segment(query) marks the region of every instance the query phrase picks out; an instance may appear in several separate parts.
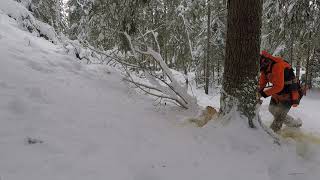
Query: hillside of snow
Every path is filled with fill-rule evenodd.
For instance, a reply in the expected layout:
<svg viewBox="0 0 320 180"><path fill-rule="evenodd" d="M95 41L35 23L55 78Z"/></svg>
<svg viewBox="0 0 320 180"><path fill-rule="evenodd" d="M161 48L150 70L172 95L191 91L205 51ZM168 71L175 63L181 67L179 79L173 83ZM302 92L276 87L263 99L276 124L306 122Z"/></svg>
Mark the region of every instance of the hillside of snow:
<svg viewBox="0 0 320 180"><path fill-rule="evenodd" d="M292 140L286 141L280 146L276 145L268 135L260 129L249 129L246 122L235 112L231 121L210 122L203 129L184 122L191 114L173 105L161 106L154 104L154 99L138 93L124 82L120 72L108 66L83 63L73 56L68 54L61 44L55 45L48 41L24 30L19 21L8 16L0 3L0 159L0 180L107 180L209 180L213 179L224 180L317 180L320 176L320 144L299 144ZM305 131L320 132L319 92L312 92L304 98L300 107L291 111L292 115L303 119ZM219 105L219 97L207 97L197 93L202 105L208 104ZM271 116L267 111L267 99L262 107L262 114L266 124L271 120Z"/></svg>

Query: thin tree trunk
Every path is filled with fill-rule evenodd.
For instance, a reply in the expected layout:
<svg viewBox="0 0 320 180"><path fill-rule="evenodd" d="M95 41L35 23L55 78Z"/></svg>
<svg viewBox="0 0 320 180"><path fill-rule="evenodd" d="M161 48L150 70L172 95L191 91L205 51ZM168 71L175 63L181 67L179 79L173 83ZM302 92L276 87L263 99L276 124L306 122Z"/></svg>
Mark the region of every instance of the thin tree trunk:
<svg viewBox="0 0 320 180"><path fill-rule="evenodd" d="M312 87L312 83L314 71L314 67L313 67L315 60L315 47L313 50L313 54L311 56L312 58L310 64L310 68L309 66L310 70L310 75L309 80L310 90Z"/></svg>
<svg viewBox="0 0 320 180"><path fill-rule="evenodd" d="M168 17L167 15L168 13L166 1L164 7L165 15L164 13L165 18L165 22L164 31L165 32L163 40L164 51L164 55L166 64L169 64L168 57L168 41L167 43L168 39L167 31L168 21Z"/></svg>
<svg viewBox="0 0 320 180"><path fill-rule="evenodd" d="M293 54L294 48L294 36L292 31L291 33L290 48L290 53L289 58L290 60L289 61L291 65L293 64L294 60Z"/></svg>
<svg viewBox="0 0 320 180"><path fill-rule="evenodd" d="M309 32L309 36L308 51L306 63L306 83L307 87L311 88L311 83L310 79L311 81L310 72L310 57L311 51L310 53L311 49L311 31Z"/></svg>
<svg viewBox="0 0 320 180"><path fill-rule="evenodd" d="M285 6L284 9L283 9L284 13L283 18L284 18L283 23L283 27L284 25L283 29L284 33L283 31L283 37L285 46L285 50L284 55L285 59L289 58L288 57L288 55L289 54L285 53L286 52L288 47L286 46L288 45L286 37L287 35L287 25L286 27L287 19L287 9L288 7L287 2L285 5L284 3L281 7L283 8L283 6Z"/></svg>
<svg viewBox="0 0 320 180"><path fill-rule="evenodd" d="M221 58L217 59L217 82L219 86L220 84L220 59Z"/></svg>
<svg viewBox="0 0 320 180"><path fill-rule="evenodd" d="M228 0L228 18L227 29L226 52L224 71L223 87L221 97L221 113L225 114L230 112L235 107L246 117L248 118L250 127L254 127L253 119L256 115L255 111L256 109L256 95L257 87L258 65L260 47L261 37L261 28L262 4L262 0Z"/></svg>
<svg viewBox="0 0 320 180"><path fill-rule="evenodd" d="M210 41L211 35L210 30L211 22L210 24L211 19L210 17L211 15L211 11L210 0L208 0L207 3L208 3L207 6L208 6L207 13L207 57L205 63L205 93L208 94L209 90L209 81L210 79L209 80L210 74L209 70L210 58Z"/></svg>
<svg viewBox="0 0 320 180"><path fill-rule="evenodd" d="M296 77L300 77L301 61L299 57L297 60L296 69Z"/></svg>

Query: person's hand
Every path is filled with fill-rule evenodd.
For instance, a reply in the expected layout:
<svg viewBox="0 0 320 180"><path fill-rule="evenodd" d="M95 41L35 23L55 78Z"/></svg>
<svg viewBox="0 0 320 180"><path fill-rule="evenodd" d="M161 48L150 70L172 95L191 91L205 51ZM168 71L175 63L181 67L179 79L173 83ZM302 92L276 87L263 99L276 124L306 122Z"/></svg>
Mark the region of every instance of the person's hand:
<svg viewBox="0 0 320 180"><path fill-rule="evenodd" d="M267 95L266 94L263 90L262 88L259 92L260 97L263 96L261 97L267 98L269 96Z"/></svg>
<svg viewBox="0 0 320 180"><path fill-rule="evenodd" d="M261 97L261 95L258 91L256 94L256 99L260 99Z"/></svg>

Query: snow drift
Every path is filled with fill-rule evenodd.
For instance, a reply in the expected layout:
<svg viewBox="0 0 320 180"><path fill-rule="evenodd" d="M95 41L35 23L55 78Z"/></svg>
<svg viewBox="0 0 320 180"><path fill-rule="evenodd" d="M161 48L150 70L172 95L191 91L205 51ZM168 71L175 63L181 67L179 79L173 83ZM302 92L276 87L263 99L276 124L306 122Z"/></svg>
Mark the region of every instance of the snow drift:
<svg viewBox="0 0 320 180"><path fill-rule="evenodd" d="M18 4L12 1L0 0L0 118L1 122L0 133L0 178L6 180L44 180L69 179L86 180L90 179L137 180L166 180L175 179L192 180L196 179L243 180L253 179L266 180L317 180L320 175L320 167L319 144L297 145L295 141L289 140L281 146L275 145L267 135L259 130L248 129L246 121L242 120L237 112L230 115L232 120L211 122L203 128L197 128L183 121L190 116L187 112L172 106L151 106L153 99L138 94L121 81L122 77L117 71L105 65L81 63L73 54L69 54L62 42L55 45L19 25L22 21L13 15L9 17L4 9L11 4ZM318 95L311 94L302 101L301 108L294 111L293 116L304 116L305 127L316 131L320 127L318 107L319 107ZM208 97L198 95L199 103L218 105L218 97ZM267 109L267 104L262 105L262 114L265 119L270 119Z"/></svg>

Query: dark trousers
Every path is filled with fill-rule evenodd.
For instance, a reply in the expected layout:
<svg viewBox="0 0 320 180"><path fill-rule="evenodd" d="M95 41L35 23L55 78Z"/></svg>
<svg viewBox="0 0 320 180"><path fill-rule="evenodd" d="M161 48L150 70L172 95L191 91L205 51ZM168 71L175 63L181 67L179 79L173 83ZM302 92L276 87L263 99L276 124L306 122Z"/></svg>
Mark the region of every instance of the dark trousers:
<svg viewBox="0 0 320 180"><path fill-rule="evenodd" d="M292 117L288 115L288 113L291 107L291 104L287 103L280 103L282 102L277 103L272 97L270 103L269 108L269 112L273 115L274 119L270 127L274 132L278 132L282 127L283 123L286 123L292 121L293 119Z"/></svg>

